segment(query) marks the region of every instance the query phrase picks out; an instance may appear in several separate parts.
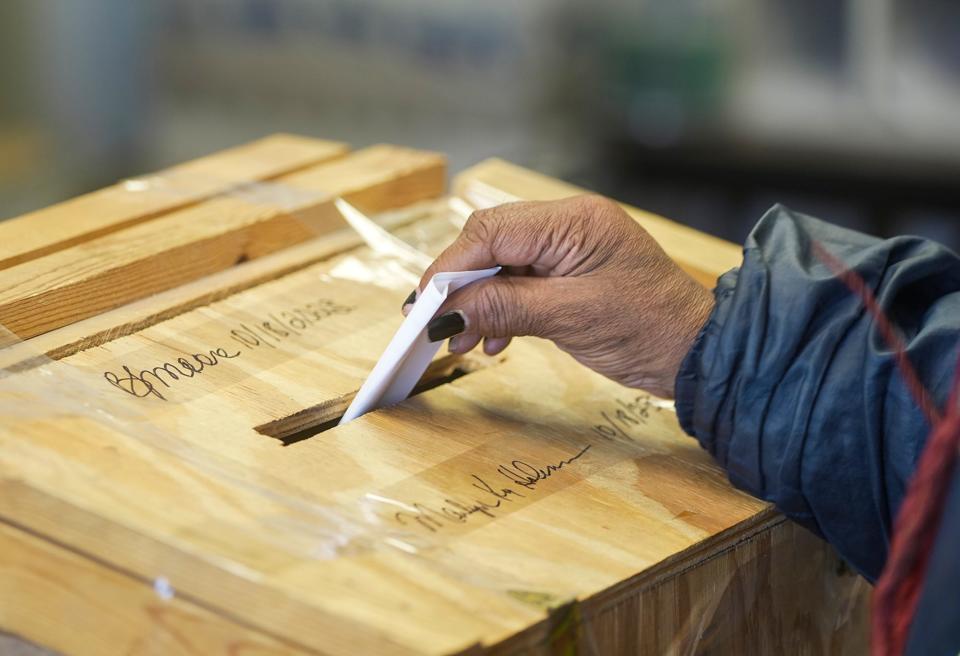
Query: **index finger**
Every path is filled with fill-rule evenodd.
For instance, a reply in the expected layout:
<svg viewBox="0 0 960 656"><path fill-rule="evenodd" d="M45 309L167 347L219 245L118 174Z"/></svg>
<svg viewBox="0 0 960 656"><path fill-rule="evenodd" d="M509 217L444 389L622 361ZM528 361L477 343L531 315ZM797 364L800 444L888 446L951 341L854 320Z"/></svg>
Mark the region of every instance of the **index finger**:
<svg viewBox="0 0 960 656"><path fill-rule="evenodd" d="M573 210L569 199L557 201L521 201L508 203L474 212L455 241L443 251L424 273L420 281L418 293L436 273L447 271L463 271L489 268L497 265L516 267L531 266L548 268L553 265L549 246L556 242L557 232L563 229L561 219Z"/></svg>

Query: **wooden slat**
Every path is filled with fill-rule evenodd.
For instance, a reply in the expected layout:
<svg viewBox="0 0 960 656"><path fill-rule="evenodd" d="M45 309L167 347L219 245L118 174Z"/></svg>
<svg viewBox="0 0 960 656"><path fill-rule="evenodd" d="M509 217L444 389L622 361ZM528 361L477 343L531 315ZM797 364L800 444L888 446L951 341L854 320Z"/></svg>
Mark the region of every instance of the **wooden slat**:
<svg viewBox="0 0 960 656"><path fill-rule="evenodd" d="M626 204L621 203L622 207L655 238L669 256L701 283L712 288L718 276L730 269L739 266L742 258L739 246ZM453 184L454 191L468 197L474 193L482 198L500 202L511 200L553 200L590 192L581 188L499 159L486 160L465 170L456 177Z"/></svg>
<svg viewBox="0 0 960 656"><path fill-rule="evenodd" d="M503 656L530 654L582 653L609 656L658 656L662 654L789 654L798 652L840 656L868 653L870 585L850 571L829 544L773 511L767 520L727 537L727 548L710 550L698 557L683 557L579 603L556 607L542 623L493 647L488 653Z"/></svg>
<svg viewBox="0 0 960 656"><path fill-rule="evenodd" d="M267 180L342 156L349 148L341 143L283 134L278 134L185 163L160 172L118 184L0 223L0 270L142 222L166 213L189 206L243 183Z"/></svg>
<svg viewBox="0 0 960 656"><path fill-rule="evenodd" d="M733 489L709 455L680 430L670 407L594 374L542 340L519 339L496 364L288 447L254 429L310 408L341 402L357 389L399 323L399 306L411 283L367 249L355 249L32 370L0 379L0 519L147 581L163 574L180 594L214 614L326 654L560 653L571 645L604 653L657 653L700 616L724 589L716 574L735 576L746 561L760 563L755 590L765 606L776 608L798 595L789 583L802 582L806 605L768 620L823 625L831 649L854 650L859 643L834 635L836 614L816 619L803 611L837 591L835 567L808 558L808 546L766 548L784 522L768 505ZM231 354L197 374L155 383L160 393L128 394L104 373L140 372L219 347ZM524 485L498 469L518 459L543 472ZM778 555L794 554L779 578L767 574ZM437 232L429 252L456 236L453 227ZM289 323L299 310L311 319L308 327ZM760 645L783 646L762 629ZM598 630L603 640L578 639L589 628ZM810 565L809 578L793 574ZM457 502L473 511L458 515Z"/></svg>
<svg viewBox="0 0 960 656"><path fill-rule="evenodd" d="M250 288L270 281L364 245L363 238L352 228L344 228L328 235L247 262L68 325L5 348L0 356L0 370L33 366L72 355L77 352L129 335L198 307L209 304ZM445 201L426 201L415 206L372 216L372 220L385 229L413 238L429 230L450 229L443 217L432 217L445 208Z"/></svg>
<svg viewBox="0 0 960 656"><path fill-rule="evenodd" d="M329 163L277 179L275 184L251 191L252 195L221 197L5 270L0 277L0 325L24 340L154 293L227 269L239 262L254 259L342 228L344 224L331 200L339 195L366 211L385 210L439 195L445 187L445 159L438 154L389 146L374 146Z"/></svg>
<svg viewBox="0 0 960 656"><path fill-rule="evenodd" d="M67 654L98 656L105 654L199 654L208 655L257 654L262 656L313 653L237 623L179 596L171 589L172 596L161 596L150 584L11 526L0 523L0 627L16 627L20 636L34 643Z"/></svg>
<svg viewBox="0 0 960 656"><path fill-rule="evenodd" d="M636 394L585 370L550 346L520 340L502 362L430 391L394 409L380 411L285 449L253 428L355 391L398 323L400 302L408 290L401 280L392 288L358 281L356 262L377 266L377 257L354 252L274 281L50 365L67 379L53 385L58 398L79 396L119 420L117 424L78 419L36 423L9 418L9 432L0 437L0 513L145 576L161 561L174 586L228 614L240 613L299 642L334 652L452 653L476 643L491 645L536 624L546 611L527 597L564 601L593 595L697 544L709 553L728 529L761 520L765 505L733 490L695 442L680 434L671 412L650 407L647 423L624 426L630 437L606 440L593 428ZM570 456L589 443L589 457L568 466L487 516L478 512L463 524L448 519L437 535L408 518L403 526L393 518L398 506L369 499L434 505L448 498L474 499L473 474L509 487L496 467L517 457L545 466ZM217 346L235 347L245 353L192 378L159 387L166 399L133 397L109 385L102 372L150 368L179 355ZM248 347L231 340L231 330L321 299L352 308L274 344ZM319 509L286 519L290 509L231 480L235 477ZM51 377L30 373L7 380L12 394L50 383ZM384 540L395 534L420 551L410 556ZM191 466L196 462L216 464L215 470L237 472L226 479Z"/></svg>
<svg viewBox="0 0 960 656"><path fill-rule="evenodd" d="M518 351L504 364L477 372L424 394L398 408L378 413L284 449L248 427L261 419L283 413L309 397L319 371L331 386L338 380L323 366L343 344L324 331L309 342L320 350L314 362L263 353L254 378L227 369L171 394L170 416L129 423L145 443L88 420L31 426L14 421L0 443L3 478L0 512L139 573L155 571L157 562L175 587L229 614L240 613L297 641L340 654L365 652L450 653L475 642L492 645L537 623L545 610L521 594L561 602L591 596L735 525L751 522L763 505L732 490L696 443L670 429L666 413L635 429L636 447L592 437L592 425L617 408L618 386L583 371L560 354ZM368 499L389 499L405 508L416 502L441 507L445 498L475 499L474 473L499 486L511 486L496 468L518 457L543 466L571 456L585 444L593 444L588 458L567 467L488 516L476 514L463 524L448 518L437 535L422 527L395 523L395 506ZM197 473L179 457L145 447L179 425L190 461L207 460L237 469L275 494L316 503L317 513L287 518L282 506L214 476ZM94 349L75 362L95 386L97 369L134 360ZM136 349L144 359L173 353L155 343L156 334L116 347ZM391 535L420 552L407 555L383 539ZM200 335L187 333L166 344L178 349ZM568 408L554 407L555 398L577 399ZM382 527L363 518L373 512ZM197 399L184 405L182 391ZM334 527L342 542L326 533Z"/></svg>

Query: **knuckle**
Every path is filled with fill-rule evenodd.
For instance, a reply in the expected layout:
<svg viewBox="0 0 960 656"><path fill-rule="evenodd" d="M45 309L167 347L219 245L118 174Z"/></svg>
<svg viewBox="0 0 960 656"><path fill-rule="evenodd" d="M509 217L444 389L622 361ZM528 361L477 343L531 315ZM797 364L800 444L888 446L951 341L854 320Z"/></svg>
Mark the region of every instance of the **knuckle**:
<svg viewBox="0 0 960 656"><path fill-rule="evenodd" d="M593 194L587 194L570 199L570 204L563 214L563 220L555 223L551 226L557 245L560 251L578 252L605 241L609 235L604 223L609 215L609 210L610 201L601 196Z"/></svg>
<svg viewBox="0 0 960 656"><path fill-rule="evenodd" d="M631 239L644 237L646 233L639 224L630 217L618 203L604 196L591 194L583 198L586 210L584 214L588 216L589 228L592 234L601 234L614 243L622 243Z"/></svg>
<svg viewBox="0 0 960 656"><path fill-rule="evenodd" d="M510 325L516 325L518 308L509 303L508 294L504 285L490 284L478 289L475 306L480 322L484 329L483 334L490 337L505 337L511 335Z"/></svg>
<svg viewBox="0 0 960 656"><path fill-rule="evenodd" d="M588 194L576 198L576 210L570 216L567 227L583 238L591 236L595 238L602 237L604 230L598 230L601 226L616 221L616 214L619 208L614 202L603 196L595 194Z"/></svg>
<svg viewBox="0 0 960 656"><path fill-rule="evenodd" d="M615 202L604 196L597 194L587 194L579 198L586 212L595 215L605 215L613 213L617 210L619 206Z"/></svg>
<svg viewBox="0 0 960 656"><path fill-rule="evenodd" d="M478 291L476 302L476 310L481 323L485 328L484 333L488 336L502 336L502 332L506 324L505 309L502 296L495 285L486 285Z"/></svg>
<svg viewBox="0 0 960 656"><path fill-rule="evenodd" d="M464 238L471 242L488 243L494 231L492 223L493 215L489 209L474 211L469 217L463 228L462 234Z"/></svg>

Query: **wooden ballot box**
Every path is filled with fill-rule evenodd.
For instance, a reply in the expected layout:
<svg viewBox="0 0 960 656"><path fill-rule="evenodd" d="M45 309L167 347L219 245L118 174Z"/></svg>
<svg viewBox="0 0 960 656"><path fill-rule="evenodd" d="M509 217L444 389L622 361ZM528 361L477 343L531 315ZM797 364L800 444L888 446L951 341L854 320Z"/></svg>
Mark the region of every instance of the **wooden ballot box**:
<svg viewBox="0 0 960 656"><path fill-rule="evenodd" d="M672 404L595 375L547 342L520 338L499 357L438 355L411 398L338 427L340 417L400 323L400 307L428 261L456 236L471 207L515 199L561 198L582 190L496 159L458 174L449 190L443 156L389 145L351 151L345 144L278 135L113 186L0 225L0 631L64 654L851 654L865 651L869 589L826 544L761 502L733 489L707 453L679 430ZM652 215L627 208L681 266L707 285L739 262L739 248ZM348 224L334 205L341 197L370 219Z"/></svg>

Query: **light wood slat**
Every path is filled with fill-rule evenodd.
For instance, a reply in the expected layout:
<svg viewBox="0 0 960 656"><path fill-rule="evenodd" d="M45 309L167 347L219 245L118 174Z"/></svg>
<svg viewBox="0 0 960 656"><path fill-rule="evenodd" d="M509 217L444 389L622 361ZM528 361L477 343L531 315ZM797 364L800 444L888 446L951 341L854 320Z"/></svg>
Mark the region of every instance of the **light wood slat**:
<svg viewBox="0 0 960 656"><path fill-rule="evenodd" d="M181 597L162 598L150 584L11 526L0 523L0 626L17 627L20 636L34 643L63 653L94 656L105 654L179 654L228 655L241 653L274 656L314 653L237 623Z"/></svg>
<svg viewBox="0 0 960 656"><path fill-rule="evenodd" d="M596 441L588 436L603 412L616 412L617 385L585 373L561 355L521 349L505 362L426 393L396 409L380 412L283 450L247 426L290 407L285 395L309 396L311 365L292 360L262 369L256 380L245 379L149 419L159 435L178 434L205 459L234 466L273 491L342 510L344 551L331 559L329 540L309 538L329 528L322 514L281 520L284 511L238 486L192 473L181 459L153 453L144 446L87 420L34 427L12 424L13 435L2 438L3 484L0 513L146 576L164 574L179 589L231 614L241 612L299 642L342 653L405 648L411 653L451 653L475 643L494 644L536 623L543 614L542 598L558 603L587 598L695 545L703 545L729 527L752 522L763 505L730 489L721 473L693 441L677 433L664 414L637 431L637 446ZM493 518L477 515L466 526L450 520L437 537L427 531L400 533L409 543L426 545L419 555L407 555L383 542L379 528L365 523L361 502L367 493L404 503L442 504L445 497L472 498L472 474L506 485L496 474L497 464L521 457L542 465L565 458L582 442L593 442L591 458L558 474ZM394 506L366 502L383 522L391 522ZM94 348L75 364L95 375ZM154 431L129 423L150 443ZM284 396L263 393L281 382ZM569 399L567 408L556 407L555 399Z"/></svg>
<svg viewBox="0 0 960 656"><path fill-rule="evenodd" d="M702 558L680 553L669 566L657 569L577 604L557 608L539 625L495 645L488 653L495 656L568 653L601 654L605 656L659 656L663 654L790 654L798 651L837 656L866 653L869 635L870 585L854 575L827 543L780 515L771 512L768 520L726 538L724 547L703 553Z"/></svg>
<svg viewBox="0 0 960 656"><path fill-rule="evenodd" d="M0 356L0 369L10 369L23 366L36 366L52 359L60 359L78 352L133 333L193 309L222 299L257 285L265 283L363 245L363 240L353 228L344 228L328 235L247 262L68 325L6 348ZM407 232L412 239L426 230L449 230L449 225L443 217L429 218L440 213L447 204L443 201L425 201L414 206L373 216L374 222L389 231L399 231L401 238Z"/></svg>
<svg viewBox="0 0 960 656"><path fill-rule="evenodd" d="M651 412L651 421L623 443L598 439L591 427L633 394L587 371L552 348L522 341L498 364L426 393L397 408L383 411L284 449L252 427L356 390L396 326L405 287L386 288L328 276L359 256L355 253L309 268L61 361L70 380L94 406L106 405L134 433L126 438L89 422L73 420L39 425L13 423L0 451L6 479L0 512L146 576L164 572L176 586L228 613L245 611L304 644L323 645L332 653L356 653L358 639L370 649L449 654L478 642L492 645L536 623L545 611L518 592L537 592L556 602L585 598L735 526L749 526L766 506L732 490L695 442L679 434L669 411ZM520 456L543 464L566 457L583 440L593 443L590 460L559 473L495 519L479 515L464 527L452 521L437 538L425 529L411 537L438 546L411 557L384 543L382 530L365 522L361 504L367 493L409 504L473 494L471 474L495 477L498 464ZM253 324L257 316L280 313L319 297L356 308L353 312L329 319L273 348L260 347L163 392L168 400L131 398L105 384L102 371L154 366L176 354L219 345L236 323ZM322 536L325 520L263 523L284 511L241 486L190 472L182 452L236 471L274 491L342 510L348 544L341 556L310 559L312 529ZM176 436L180 457L153 454L146 446L162 436ZM375 516L391 523L394 506L374 504ZM30 389L28 377L17 380L16 390ZM601 517L616 507L614 525ZM540 559L544 545L549 544L550 562Z"/></svg>
<svg viewBox="0 0 960 656"><path fill-rule="evenodd" d="M621 202L622 207L658 241L668 255L693 277L710 288L715 287L717 276L741 264L742 254L739 246ZM584 189L493 157L467 169L454 178L453 191L468 198L474 193L480 198L503 202L511 200L553 200L590 192Z"/></svg>
<svg viewBox="0 0 960 656"><path fill-rule="evenodd" d="M756 590L761 612L747 614L747 634L729 644L738 651L792 645L822 626L824 653L855 653L863 638L835 627L848 602L863 627L867 596L841 597L846 581L822 543L797 531L767 505L731 488L721 468L679 428L669 407L590 372L544 341L518 339L498 362L428 392L285 448L253 428L312 407L340 403L357 389L400 321L399 307L412 282L367 249L355 249L35 369L0 379L0 518L147 581L163 575L179 593L214 613L327 654L549 654L574 649L607 654L660 653L693 634L684 627L714 612L711 636L743 607L723 604L724 585ZM144 370L222 346L237 354L192 376L155 384L162 395L135 397L110 384L103 373ZM284 321L309 303L342 308L267 344L239 343L231 331ZM570 458L566 465L526 487L497 468L519 458L542 470ZM429 253L456 236L452 228L434 231ZM476 511L458 517L456 502Z"/></svg>
<svg viewBox="0 0 960 656"><path fill-rule="evenodd" d="M437 154L389 146L374 146L329 163L278 179L275 185L253 190L253 196L215 198L210 201L80 245L5 270L0 277L0 325L24 340L154 293L227 269L239 262L254 259L341 228L345 224L333 206L332 198L342 196L365 211L385 210L439 195L445 187L445 159Z"/></svg>
<svg viewBox="0 0 960 656"><path fill-rule="evenodd" d="M190 206L244 183L267 180L343 156L349 149L347 144L285 134L276 134L247 144L222 151L159 172L121 183L0 223L0 270L131 226L172 211Z"/></svg>

